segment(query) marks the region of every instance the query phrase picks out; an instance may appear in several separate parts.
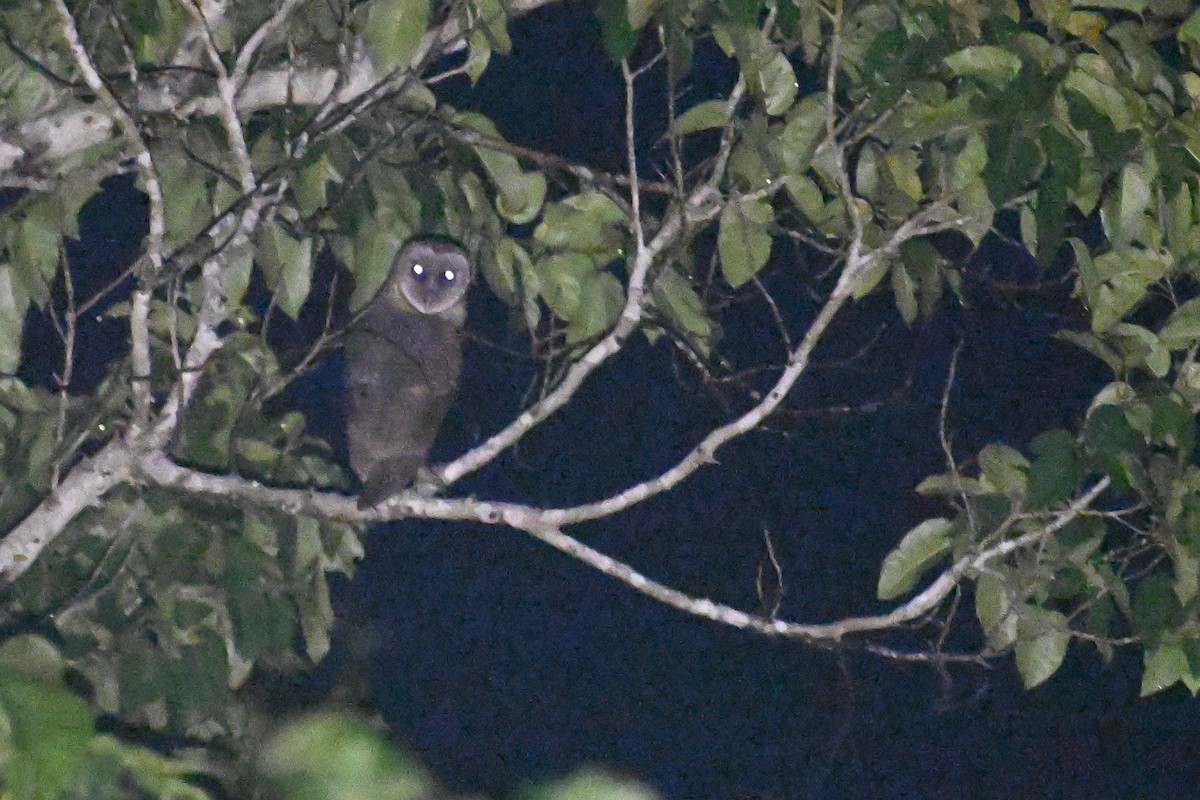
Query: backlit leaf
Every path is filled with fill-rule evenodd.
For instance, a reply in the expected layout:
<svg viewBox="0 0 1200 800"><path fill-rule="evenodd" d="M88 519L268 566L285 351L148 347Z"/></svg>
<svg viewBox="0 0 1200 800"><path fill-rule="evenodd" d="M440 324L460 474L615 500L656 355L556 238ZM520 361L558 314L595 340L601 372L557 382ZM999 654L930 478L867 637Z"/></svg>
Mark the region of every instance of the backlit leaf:
<svg viewBox="0 0 1200 800"><path fill-rule="evenodd" d="M3 770L5 793L22 800L53 800L71 781L85 756L88 745L94 734L93 718L87 703L60 684L36 679L7 667L0 667L0 712L5 720L6 748L11 755Z"/></svg>
<svg viewBox="0 0 1200 800"><path fill-rule="evenodd" d="M592 274L581 286L579 305L567 329L567 342L573 344L596 337L608 331L616 321L624 305L625 300L623 288L615 276L606 272Z"/></svg>
<svg viewBox="0 0 1200 800"><path fill-rule="evenodd" d="M728 121L727 107L728 103L723 100L712 100L699 103L686 111L675 119L670 129L671 134L678 136L684 136L697 131L722 126Z"/></svg>
<svg viewBox="0 0 1200 800"><path fill-rule="evenodd" d="M685 277L670 268L664 270L655 285L654 294L657 307L682 331L704 339L712 333L712 325L705 311L702 300Z"/></svg>
<svg viewBox="0 0 1200 800"><path fill-rule="evenodd" d="M994 85L1000 85L1012 80L1021 69L1021 62L1018 57L1000 47L989 45L980 45L965 48L945 58L944 62L954 75L961 76L971 76L980 78Z"/></svg>
<svg viewBox="0 0 1200 800"><path fill-rule="evenodd" d="M1022 454L1012 448L991 442L980 451L978 459L984 485L1009 496L1019 498L1024 496L1027 488L1029 462Z"/></svg>
<svg viewBox="0 0 1200 800"><path fill-rule="evenodd" d="M1140 696L1144 697L1170 687L1191 674L1190 668L1186 654L1180 645L1175 643L1165 643L1144 647L1143 674L1140 690Z"/></svg>
<svg viewBox="0 0 1200 800"><path fill-rule="evenodd" d="M21 340L24 321L29 304L29 298L20 285L14 279L12 265L0 265L0 373L13 374L21 362Z"/></svg>
<svg viewBox="0 0 1200 800"><path fill-rule="evenodd" d="M976 583L975 592L976 615L991 647L997 650L1004 650L1015 641L1017 634L1017 615L1012 613L1008 593L1008 588L999 576L990 571L981 574Z"/></svg>
<svg viewBox="0 0 1200 800"><path fill-rule="evenodd" d="M345 715L323 713L292 722L275 735L260 752L261 771L279 788L277 796L300 800L419 800L436 794L429 778L385 738L374 731L370 725Z"/></svg>
<svg viewBox="0 0 1200 800"><path fill-rule="evenodd" d="M584 284L588 282L596 271L592 259L581 253L568 252L553 254L539 261L536 267L541 287L541 295L552 311L563 320L572 321L579 311Z"/></svg>
<svg viewBox="0 0 1200 800"><path fill-rule="evenodd" d="M721 264L722 273L731 287L738 288L748 281L765 266L770 256L772 240L768 227L774 222L774 216L770 203L763 199L742 198L728 204L721 214L718 237L718 248Z"/></svg>
<svg viewBox="0 0 1200 800"><path fill-rule="evenodd" d="M1026 606L1021 610L1018 622L1018 637L1014 647L1015 662L1026 689L1031 689L1045 682L1056 672L1063 662L1070 639L1066 619L1060 612L1033 606Z"/></svg>
<svg viewBox="0 0 1200 800"><path fill-rule="evenodd" d="M908 532L897 546L884 559L877 588L877 597L882 600L894 599L910 591L930 567L938 561L949 551L954 524L948 519L937 518L924 521Z"/></svg>
<svg viewBox="0 0 1200 800"><path fill-rule="evenodd" d="M364 42L376 66L384 73L408 66L428 26L430 9L428 0L371 0L367 13L367 23L364 33Z"/></svg>

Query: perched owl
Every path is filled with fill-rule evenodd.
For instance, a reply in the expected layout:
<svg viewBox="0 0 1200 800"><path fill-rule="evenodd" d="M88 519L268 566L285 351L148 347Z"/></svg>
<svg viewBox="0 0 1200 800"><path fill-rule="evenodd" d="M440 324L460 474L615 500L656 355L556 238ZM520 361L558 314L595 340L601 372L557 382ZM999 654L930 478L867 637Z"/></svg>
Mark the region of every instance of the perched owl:
<svg viewBox="0 0 1200 800"><path fill-rule="evenodd" d="M446 239L422 238L408 241L398 252L387 281L349 330L345 344L345 382L348 395L347 438L351 466L363 483L358 508L369 508L410 486L423 464L457 388L462 356L462 334L466 313L465 299L472 271L464 251Z"/></svg>

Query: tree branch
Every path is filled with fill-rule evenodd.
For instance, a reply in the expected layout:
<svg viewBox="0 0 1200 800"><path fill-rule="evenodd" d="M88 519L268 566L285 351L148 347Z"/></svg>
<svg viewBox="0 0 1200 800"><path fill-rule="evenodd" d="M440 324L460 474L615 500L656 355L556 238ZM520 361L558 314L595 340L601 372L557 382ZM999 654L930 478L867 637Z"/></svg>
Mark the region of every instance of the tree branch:
<svg viewBox="0 0 1200 800"><path fill-rule="evenodd" d="M963 577L979 573L992 561L1039 542L1059 531L1085 511L1110 485L1105 476L1042 527L959 558L916 596L886 614L851 618L823 624L804 624L750 613L709 599L692 596L666 585L560 531L554 511L512 503L418 497L411 492L375 509L358 510L353 498L333 493L271 488L238 477L212 475L182 467L156 451L141 458L137 465L140 479L159 486L277 509L286 514L307 514L348 522L414 517L508 526L522 531L647 596L686 613L728 626L772 636L817 642L839 640L848 635L891 629L920 618L940 604Z"/></svg>

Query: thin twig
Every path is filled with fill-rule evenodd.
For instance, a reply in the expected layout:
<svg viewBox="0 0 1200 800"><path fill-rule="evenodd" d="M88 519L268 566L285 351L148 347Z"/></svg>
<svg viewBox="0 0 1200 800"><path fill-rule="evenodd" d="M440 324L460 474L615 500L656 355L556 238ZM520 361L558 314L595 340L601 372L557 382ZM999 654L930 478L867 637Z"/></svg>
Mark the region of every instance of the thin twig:
<svg viewBox="0 0 1200 800"><path fill-rule="evenodd" d="M62 24L62 31L77 67L89 87L103 103L135 153L134 158L142 173L149 204L149 234L144 256L150 267L136 269L140 286L132 293L130 317L131 359L133 365L132 388L135 410L132 429L135 434L149 423L152 399L149 385L151 368L149 327L150 285L162 268L165 230L165 214L161 183L147 143L143 138L137 124L106 86L86 49L64 0L52 0Z"/></svg>

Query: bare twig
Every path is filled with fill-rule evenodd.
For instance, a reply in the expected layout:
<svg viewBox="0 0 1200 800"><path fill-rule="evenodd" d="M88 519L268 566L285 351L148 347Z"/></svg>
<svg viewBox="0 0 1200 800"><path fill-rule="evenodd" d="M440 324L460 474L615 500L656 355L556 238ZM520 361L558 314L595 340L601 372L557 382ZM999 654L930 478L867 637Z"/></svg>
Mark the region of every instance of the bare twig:
<svg viewBox="0 0 1200 800"><path fill-rule="evenodd" d="M149 332L150 282L162 270L165 215L161 184L149 148L136 123L108 89L86 49L64 0L52 0L61 22L63 35L73 56L76 65L88 86L98 97L118 126L134 153L135 160L142 173L149 204L149 235L144 257L149 264L137 270L140 284L132 295L130 317L131 359L133 366L132 388L135 410L133 429L135 433L148 425L151 411L150 375L151 371Z"/></svg>
<svg viewBox="0 0 1200 800"><path fill-rule="evenodd" d="M979 531L975 517L973 504L965 490L963 480L951 447L947 431L947 423L951 393L955 380L957 365L964 343L961 339L955 346L949 366L939 410L938 423L938 431L939 441L950 472L968 518L970 529L978 535Z"/></svg>

